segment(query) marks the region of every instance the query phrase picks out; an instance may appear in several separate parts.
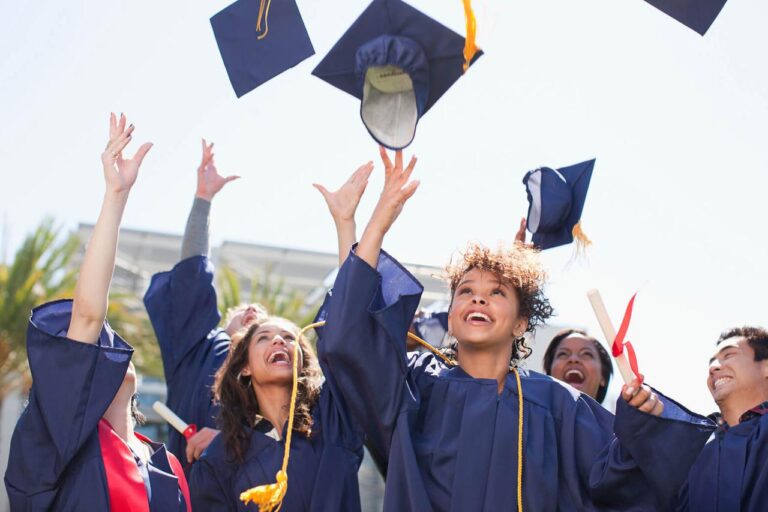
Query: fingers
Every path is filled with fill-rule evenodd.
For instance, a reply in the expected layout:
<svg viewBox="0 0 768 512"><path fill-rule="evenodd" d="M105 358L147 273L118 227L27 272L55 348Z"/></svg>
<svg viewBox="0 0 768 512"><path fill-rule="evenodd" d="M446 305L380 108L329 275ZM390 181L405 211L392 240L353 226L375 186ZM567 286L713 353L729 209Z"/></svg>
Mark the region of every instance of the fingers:
<svg viewBox="0 0 768 512"><path fill-rule="evenodd" d="M186 448L186 458L188 462L189 463L193 463L195 459L194 458L194 447L192 443L193 439L194 441L194 435L188 442Z"/></svg>
<svg viewBox="0 0 768 512"><path fill-rule="evenodd" d="M379 147L380 152L380 156L383 163L385 167L385 169L389 169L393 167L393 165L387 153L386 149L382 146Z"/></svg>
<svg viewBox="0 0 768 512"><path fill-rule="evenodd" d="M323 185L314 183L311 185L318 190L323 196L326 200L327 201L330 193Z"/></svg>
<svg viewBox="0 0 768 512"><path fill-rule="evenodd" d="M105 151L114 158L118 156L120 153L130 141L132 137L132 135L134 128L131 124L126 131L125 129L119 136L114 139L110 141Z"/></svg>
<svg viewBox="0 0 768 512"><path fill-rule="evenodd" d="M132 159L140 166L144 158L149 151L153 147L153 143L149 142L150 143L145 143L141 145Z"/></svg>
<svg viewBox="0 0 768 512"><path fill-rule="evenodd" d="M114 112L110 112L109 129L109 139L110 141L114 139L117 135L117 120L115 115Z"/></svg>
<svg viewBox="0 0 768 512"><path fill-rule="evenodd" d="M125 127L127 120L126 116L122 113L121 114L118 122L117 129L117 133L122 133L125 131Z"/></svg>
<svg viewBox="0 0 768 512"><path fill-rule="evenodd" d="M403 203L410 199L416 191L420 183L417 179L407 185L403 190Z"/></svg>
<svg viewBox="0 0 768 512"><path fill-rule="evenodd" d="M395 166L398 170L403 168L403 157L402 150L397 150L395 153Z"/></svg>
<svg viewBox="0 0 768 512"><path fill-rule="evenodd" d="M226 177L224 180L225 184L230 182L241 178L241 176L237 175L233 175Z"/></svg>
<svg viewBox="0 0 768 512"><path fill-rule="evenodd" d="M412 156L407 167L404 172L403 177L404 181L407 181L410 177L410 176L414 169L417 162L417 158L414 154L414 156Z"/></svg>
<svg viewBox="0 0 768 512"><path fill-rule="evenodd" d="M367 181L374 168L374 165L372 161L370 161L358 168L353 174L350 179L349 183L357 183L360 181Z"/></svg>
<svg viewBox="0 0 768 512"><path fill-rule="evenodd" d="M521 243L525 243L526 233L526 220L523 216L520 223L519 228L515 236L515 241Z"/></svg>

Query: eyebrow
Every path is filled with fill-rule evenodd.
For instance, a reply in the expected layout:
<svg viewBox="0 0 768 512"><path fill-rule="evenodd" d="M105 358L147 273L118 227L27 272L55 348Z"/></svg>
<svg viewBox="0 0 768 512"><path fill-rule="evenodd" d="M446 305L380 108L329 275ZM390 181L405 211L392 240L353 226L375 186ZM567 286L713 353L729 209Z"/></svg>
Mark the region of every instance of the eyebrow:
<svg viewBox="0 0 768 512"><path fill-rule="evenodd" d="M507 288L510 288L507 284L502 281L494 279L488 281L495 284L499 286L503 286ZM476 281L474 280L470 279L459 282L457 286L458 287L469 283L473 283Z"/></svg>
<svg viewBox="0 0 768 512"><path fill-rule="evenodd" d="M709 363L711 364L714 360L724 352L730 349L738 350L738 346L736 345L728 345L726 346L725 346L717 352L714 356L709 359Z"/></svg>

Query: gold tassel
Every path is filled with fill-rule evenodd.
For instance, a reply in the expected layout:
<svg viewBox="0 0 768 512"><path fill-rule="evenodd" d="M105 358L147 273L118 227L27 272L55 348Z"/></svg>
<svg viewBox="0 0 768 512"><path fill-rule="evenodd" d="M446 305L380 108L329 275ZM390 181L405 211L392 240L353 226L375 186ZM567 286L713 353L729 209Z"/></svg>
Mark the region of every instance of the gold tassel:
<svg viewBox="0 0 768 512"><path fill-rule="evenodd" d="M267 36L269 29L268 24L268 20L269 12L271 4L271 0L261 0L259 10L256 27L257 36L257 40L262 40ZM264 23L264 29L262 33L262 20Z"/></svg>
<svg viewBox="0 0 768 512"><path fill-rule="evenodd" d="M466 71L469 67L471 62L478 50L476 43L476 35L477 25L475 16L471 4L471 0L463 0L466 23L466 33L465 46L463 52L465 61L463 65L463 70Z"/></svg>
<svg viewBox="0 0 768 512"><path fill-rule="evenodd" d="M584 232L582 229L581 222L579 222L573 227L572 234L574 239L575 245L575 256L578 258L582 257L586 255L587 248L593 244L593 243Z"/></svg>

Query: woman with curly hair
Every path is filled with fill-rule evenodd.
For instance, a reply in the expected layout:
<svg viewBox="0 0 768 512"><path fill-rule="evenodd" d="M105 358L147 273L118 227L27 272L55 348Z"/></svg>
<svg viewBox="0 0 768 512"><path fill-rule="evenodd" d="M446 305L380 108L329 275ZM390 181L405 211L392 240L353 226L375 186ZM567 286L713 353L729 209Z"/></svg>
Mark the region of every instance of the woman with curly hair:
<svg viewBox="0 0 768 512"><path fill-rule="evenodd" d="M612 431L614 417L601 406L551 378L518 367L530 352L523 337L553 314L543 290L546 277L536 251L518 243L509 249L493 250L474 244L446 269L452 296L448 322L450 333L456 340L451 354L406 354L406 335L423 290L421 284L381 248L383 239L419 183L410 179L416 160L404 168L401 151L396 153L394 164L382 147L385 176L384 189L358 246L352 251L339 272L330 299L319 316L327 322L317 346L326 377L334 379L353 418L362 425L370 449L388 464L384 511L511 510L561 511L610 510L657 510L655 498L633 460L621 448ZM645 386L630 404L658 416L667 405ZM681 414L670 420L686 428L689 419ZM469 196L482 201L481 192L468 191ZM468 214L478 215L482 212L471 208Z"/></svg>
<svg viewBox="0 0 768 512"><path fill-rule="evenodd" d="M317 356L296 325L281 317L266 317L235 335L226 360L216 374L213 393L220 405L218 424L221 430L192 469L190 485L193 505L196 509L210 511L254 510L240 501L240 493L255 487L272 483L283 461L293 381L293 357L297 353L297 397L295 402L294 425L287 472L291 482L282 501L282 511L322 510L360 510L357 473L362 457L362 437L342 405L333 379L323 380Z"/></svg>

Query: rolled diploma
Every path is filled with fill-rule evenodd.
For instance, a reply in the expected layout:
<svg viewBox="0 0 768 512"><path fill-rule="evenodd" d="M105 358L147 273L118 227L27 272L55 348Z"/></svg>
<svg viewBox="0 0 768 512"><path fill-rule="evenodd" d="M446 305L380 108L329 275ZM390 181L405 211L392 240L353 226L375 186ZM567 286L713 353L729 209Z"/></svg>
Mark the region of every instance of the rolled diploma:
<svg viewBox="0 0 768 512"><path fill-rule="evenodd" d="M616 337L616 333L603 301L597 289L592 289L587 292L587 296L594 311L601 328L606 339L609 344L609 352L612 352L612 345ZM614 358L625 383L628 384L636 377L632 371L625 351L620 355Z"/></svg>
<svg viewBox="0 0 768 512"><path fill-rule="evenodd" d="M153 409L166 421L176 429L180 433L184 434L188 427L188 425L163 403L159 401L155 401L153 405Z"/></svg>

